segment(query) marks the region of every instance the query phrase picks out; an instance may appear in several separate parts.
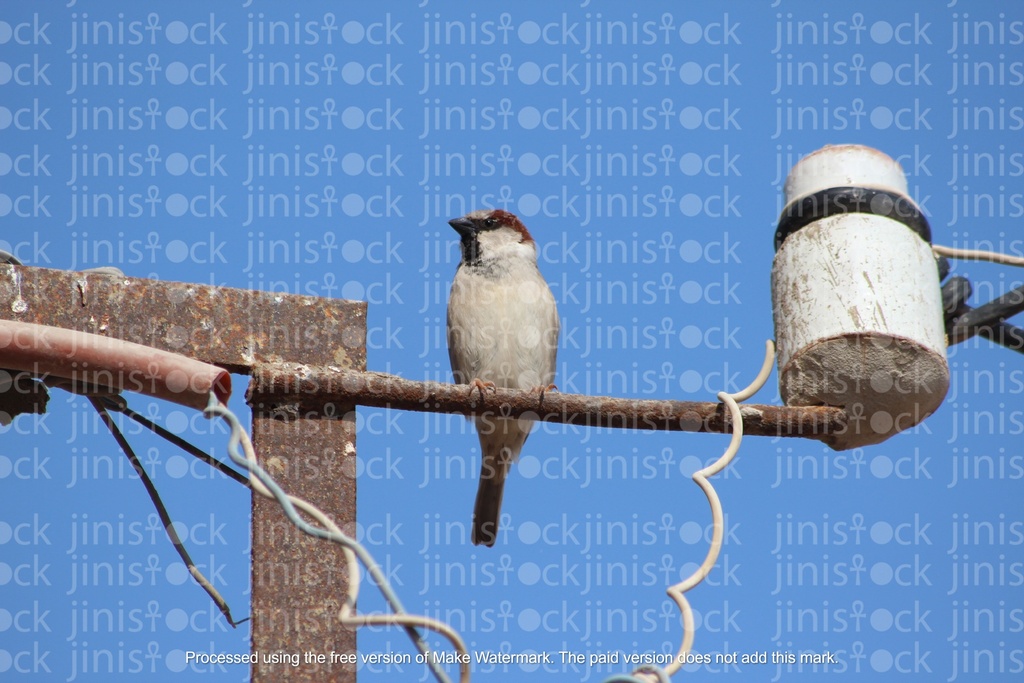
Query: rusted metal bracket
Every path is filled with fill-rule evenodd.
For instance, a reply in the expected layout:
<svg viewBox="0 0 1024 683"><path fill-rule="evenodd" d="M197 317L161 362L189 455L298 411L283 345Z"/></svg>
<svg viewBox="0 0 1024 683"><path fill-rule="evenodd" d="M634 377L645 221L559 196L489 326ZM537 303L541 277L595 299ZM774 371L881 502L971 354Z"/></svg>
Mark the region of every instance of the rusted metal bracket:
<svg viewBox="0 0 1024 683"><path fill-rule="evenodd" d="M366 303L134 278L113 275L0 265L0 318L83 331L137 343L211 363L237 373L248 374L254 366L303 363L329 364L355 371L365 370ZM355 632L340 628L336 618L347 579L341 549L304 535L288 522L275 502L254 496L252 531L252 648L257 651L323 651L325 642L338 652L355 652ZM329 406L337 412L307 410L300 414L289 409L292 400L253 392L253 447L264 456L264 465L284 489L316 505L343 527L355 522L355 424L345 417L355 405ZM355 668L327 664L253 669L253 681L355 681ZM46 404L34 381L21 379L11 389L33 392L0 401L9 414L40 411Z"/></svg>

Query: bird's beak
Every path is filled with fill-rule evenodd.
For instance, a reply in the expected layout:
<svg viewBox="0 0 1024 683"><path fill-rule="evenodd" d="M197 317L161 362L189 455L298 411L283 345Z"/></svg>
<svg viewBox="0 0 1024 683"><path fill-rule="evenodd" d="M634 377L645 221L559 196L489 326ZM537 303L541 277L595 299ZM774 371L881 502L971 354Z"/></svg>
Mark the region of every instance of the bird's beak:
<svg viewBox="0 0 1024 683"><path fill-rule="evenodd" d="M460 217L449 220L449 225L460 234L461 237L469 237L474 232L475 227L472 221L465 217Z"/></svg>

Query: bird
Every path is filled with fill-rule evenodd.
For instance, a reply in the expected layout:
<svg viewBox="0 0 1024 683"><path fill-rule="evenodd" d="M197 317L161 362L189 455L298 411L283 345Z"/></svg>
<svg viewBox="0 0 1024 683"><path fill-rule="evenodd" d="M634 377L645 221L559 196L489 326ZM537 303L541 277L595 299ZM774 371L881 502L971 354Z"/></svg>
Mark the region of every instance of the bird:
<svg viewBox="0 0 1024 683"><path fill-rule="evenodd" d="M499 387L541 393L553 389L560 324L555 297L539 270L537 246L528 230L516 215L500 209L474 211L448 222L460 237L461 259L453 279L447 310L447 340L452 373L457 384L470 384L470 393ZM497 537L499 519L506 478L511 464L517 459L533 426L532 420L474 417L482 458L480 479L474 509L471 537L473 545L493 546Z"/></svg>

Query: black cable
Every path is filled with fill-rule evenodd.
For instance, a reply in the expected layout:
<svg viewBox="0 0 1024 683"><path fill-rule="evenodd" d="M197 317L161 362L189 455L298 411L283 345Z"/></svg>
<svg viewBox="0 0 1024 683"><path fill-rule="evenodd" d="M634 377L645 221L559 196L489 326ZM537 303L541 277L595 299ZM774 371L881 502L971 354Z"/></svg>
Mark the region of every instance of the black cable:
<svg viewBox="0 0 1024 683"><path fill-rule="evenodd" d="M965 278L958 275L948 279L942 286L943 306L947 336L950 346L963 342L976 335L1020 353L1024 353L1024 329L1006 322L1002 319L1015 314L1024 308L1024 287L1017 288L978 308L973 308L965 303L972 293L971 283Z"/></svg>
<svg viewBox="0 0 1024 683"><path fill-rule="evenodd" d="M1024 284L1008 292L985 304L969 310L957 319L954 329L954 334L959 330L975 330L981 327L988 327L1005 319L1024 311Z"/></svg>
<svg viewBox="0 0 1024 683"><path fill-rule="evenodd" d="M158 515L171 542L179 556L189 569L190 574L203 588L218 607L232 627L236 627L250 618L235 621L232 617L229 606L216 590L196 567L183 543L173 527L173 523L154 484L145 471L130 445L116 425L105 407L103 399L96 397L88 397L94 407L137 473L157 511Z"/></svg>
<svg viewBox="0 0 1024 683"><path fill-rule="evenodd" d="M124 414L128 417L190 454L199 459L226 476L247 487L252 488L247 477L201 450L192 444L138 413L128 408L126 403L114 399L110 397L101 397L106 409L113 410Z"/></svg>

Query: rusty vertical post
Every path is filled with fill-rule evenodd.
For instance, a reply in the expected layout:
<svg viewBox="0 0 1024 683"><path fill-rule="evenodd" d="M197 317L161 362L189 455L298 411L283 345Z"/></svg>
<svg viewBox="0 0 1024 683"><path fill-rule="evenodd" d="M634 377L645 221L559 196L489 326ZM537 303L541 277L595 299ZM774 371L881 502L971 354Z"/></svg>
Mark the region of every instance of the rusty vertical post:
<svg viewBox="0 0 1024 683"><path fill-rule="evenodd" d="M355 681L355 666L331 662L331 652L353 654L356 648L356 631L344 629L338 620L348 580L342 547L303 534L286 519L278 503L254 494L252 530L252 648L257 653L282 651L299 655L299 666L254 663L252 674L253 683L286 682ZM355 441L355 405L318 401L316 395L304 396L301 405L291 399L261 392L254 382L248 397L252 412L253 445L268 472L286 492L311 502L348 531L356 520ZM273 321L275 328L299 345L275 343L272 348L281 357L308 363L318 362L365 371L365 316L323 317L298 307Z"/></svg>
<svg viewBox="0 0 1024 683"><path fill-rule="evenodd" d="M355 681L355 668L330 663L330 652L354 653L356 648L355 631L342 628L338 619L348 579L341 546L308 536L296 528L285 517L277 502L253 494L252 548L252 649L259 653L283 651L300 655L300 666L253 664L253 683L277 681ZM253 441L256 453L273 454L263 458L266 469L286 491L312 503L345 528L355 517L355 466L345 462L355 456L355 424L352 418L329 416L326 406L315 414L283 418L275 416L276 404L267 396L253 401ZM327 663L304 660L306 652L327 657Z"/></svg>

